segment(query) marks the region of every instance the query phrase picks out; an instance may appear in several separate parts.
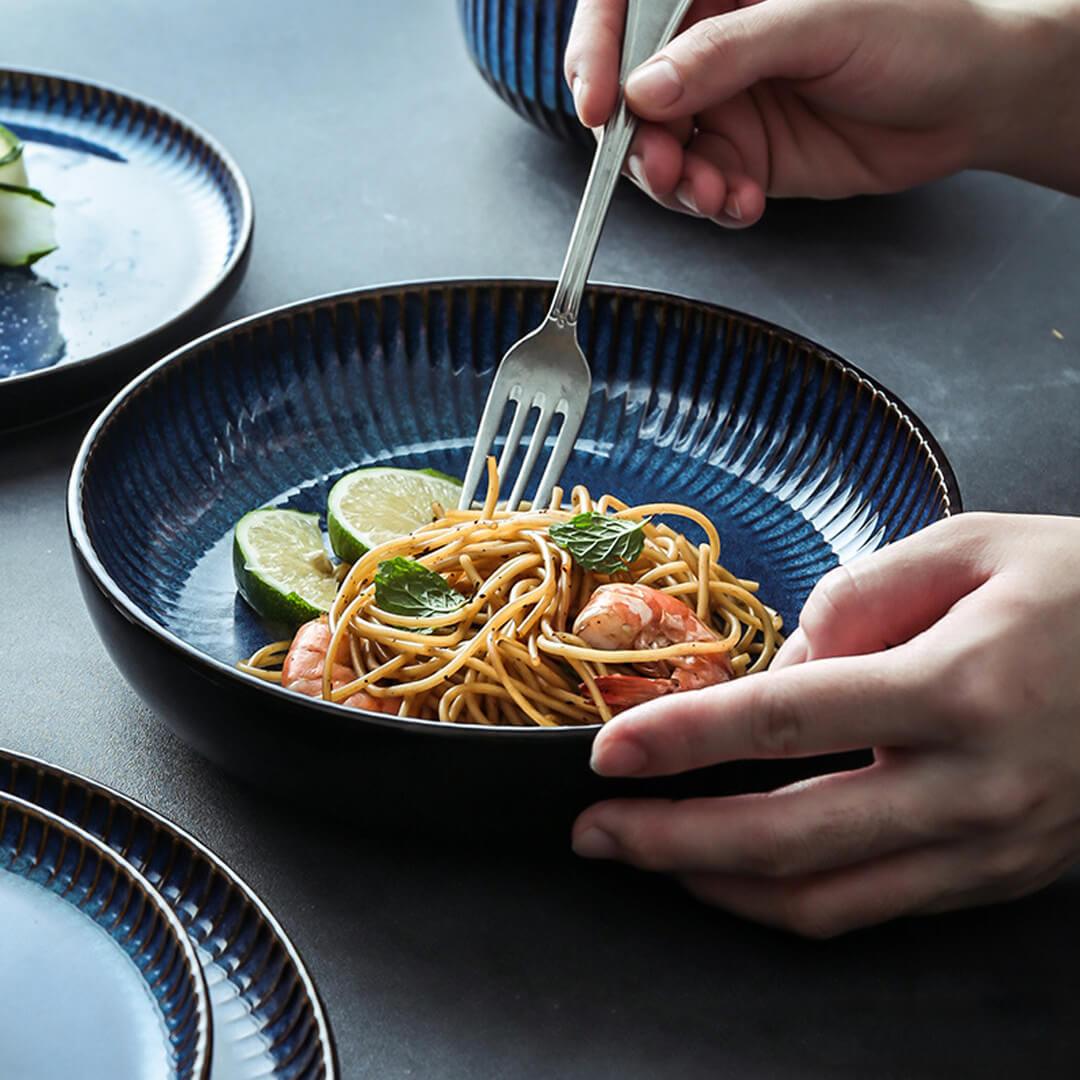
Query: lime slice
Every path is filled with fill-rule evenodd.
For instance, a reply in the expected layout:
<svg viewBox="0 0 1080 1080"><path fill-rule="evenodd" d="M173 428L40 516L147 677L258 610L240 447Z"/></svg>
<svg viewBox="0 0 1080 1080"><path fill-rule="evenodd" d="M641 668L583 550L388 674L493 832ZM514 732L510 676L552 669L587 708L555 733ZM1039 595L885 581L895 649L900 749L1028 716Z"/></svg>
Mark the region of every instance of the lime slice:
<svg viewBox="0 0 1080 1080"><path fill-rule="evenodd" d="M233 559L235 580L240 594L257 613L268 620L295 627L329 610L338 588L333 566L325 550L318 515L280 509L262 509L250 512L240 519L235 528Z"/></svg>
<svg viewBox="0 0 1080 1080"><path fill-rule="evenodd" d="M438 503L444 508L456 507L461 491L460 481L433 470L410 470L382 467L357 470L343 476L329 492L327 514L329 535L333 551L345 562L354 562L370 549L390 540L397 539L433 520L433 504Z"/></svg>
<svg viewBox="0 0 1080 1080"><path fill-rule="evenodd" d="M26 187L28 183L23 154L23 148L22 144L15 134L0 124L0 183L16 186Z"/></svg>

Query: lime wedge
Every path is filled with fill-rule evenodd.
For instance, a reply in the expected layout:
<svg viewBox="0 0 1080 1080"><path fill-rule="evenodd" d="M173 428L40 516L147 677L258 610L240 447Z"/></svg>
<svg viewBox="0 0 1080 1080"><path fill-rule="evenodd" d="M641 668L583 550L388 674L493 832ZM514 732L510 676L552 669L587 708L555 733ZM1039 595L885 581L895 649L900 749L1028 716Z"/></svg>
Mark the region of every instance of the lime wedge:
<svg viewBox="0 0 1080 1080"><path fill-rule="evenodd" d="M257 613L268 620L295 627L329 610L338 587L333 566L325 550L318 515L280 509L262 509L250 512L240 519L235 528L233 558L235 580L240 594Z"/></svg>
<svg viewBox="0 0 1080 1080"><path fill-rule="evenodd" d="M327 514L329 535L333 551L345 562L354 562L370 549L390 540L397 539L434 520L432 505L438 502L444 509L456 507L461 491L460 481L433 470L409 470L385 467L363 469L345 474L329 492Z"/></svg>

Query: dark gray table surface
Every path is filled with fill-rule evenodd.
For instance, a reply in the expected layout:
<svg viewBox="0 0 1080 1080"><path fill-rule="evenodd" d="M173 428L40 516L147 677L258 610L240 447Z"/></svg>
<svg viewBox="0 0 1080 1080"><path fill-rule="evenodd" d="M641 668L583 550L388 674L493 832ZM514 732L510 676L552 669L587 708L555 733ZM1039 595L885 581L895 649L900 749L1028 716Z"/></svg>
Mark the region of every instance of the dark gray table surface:
<svg viewBox="0 0 1080 1080"><path fill-rule="evenodd" d="M207 842L262 894L301 948L328 1006L344 1077L748 1077L1075 1076L1080 1066L1080 878L1074 873L1031 900L1006 907L902 924L823 944L799 942L695 905L662 879L523 850L409 849L300 812L287 799L246 790L199 759L156 721L109 663L82 609L67 549L63 497L69 465L89 417L83 416L0 440L0 743L98 777L156 808ZM252 262L227 319L332 289L398 280L471 275L554 276L586 171L580 158L518 121L469 67L450 0L192 1L5 0L0 18L0 64L84 74L168 103L210 130L232 150L253 185L258 220ZM1080 201L1000 177L971 174L894 198L827 204L773 204L763 225L738 236L657 210L631 189L618 193L595 270L597 278L667 289L749 310L811 336L857 362L907 400L940 438L957 471L968 508L1080 514Z"/></svg>

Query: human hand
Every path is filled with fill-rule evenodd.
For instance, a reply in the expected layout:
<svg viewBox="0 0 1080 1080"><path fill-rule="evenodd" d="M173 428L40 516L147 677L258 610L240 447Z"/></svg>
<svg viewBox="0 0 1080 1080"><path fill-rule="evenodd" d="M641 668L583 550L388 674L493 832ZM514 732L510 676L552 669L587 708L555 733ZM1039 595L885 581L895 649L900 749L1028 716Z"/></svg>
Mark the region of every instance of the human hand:
<svg viewBox="0 0 1080 1080"><path fill-rule="evenodd" d="M750 225L763 215L766 195L829 198L896 191L970 167L1003 171L1080 194L1080 154L1076 153L1080 116L1080 2L1076 0L695 0L681 34L627 79L628 105L643 119L628 158L628 173L660 204L732 227ZM582 122L594 129L605 122L615 105L625 0L579 0L565 59L565 71Z"/></svg>
<svg viewBox="0 0 1080 1080"><path fill-rule="evenodd" d="M825 576L807 601L799 625L767 672L708 689L659 699L612 719L594 740L593 768L605 776L659 776L736 759L793 757L871 747L876 760L867 768L810 779L767 794L685 800L611 800L586 809L573 827L573 847L583 857L611 858L674 875L697 897L738 914L814 937L826 937L902 915L922 914L1016 898L1052 882L1080 853L1080 518L969 514L947 520Z"/></svg>

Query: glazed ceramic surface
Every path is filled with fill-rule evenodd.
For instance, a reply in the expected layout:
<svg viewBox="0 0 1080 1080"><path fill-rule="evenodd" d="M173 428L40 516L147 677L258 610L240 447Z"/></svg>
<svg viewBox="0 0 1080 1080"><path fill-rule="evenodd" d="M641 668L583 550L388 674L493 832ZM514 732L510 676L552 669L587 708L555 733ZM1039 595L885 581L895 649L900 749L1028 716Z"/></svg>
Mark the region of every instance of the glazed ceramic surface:
<svg viewBox="0 0 1080 1080"><path fill-rule="evenodd" d="M312 301L241 322L183 349L132 384L90 430L70 485L69 520L92 611L126 674L198 747L234 767L253 709L265 720L247 770L269 777L277 731L294 753L325 757L324 733L352 748L378 727L384 740L403 734L488 745L500 739L538 746L571 739L584 755L588 729L496 729L379 717L303 698L237 672L234 663L273 637L235 593L231 563L232 524L249 509L267 504L323 513L327 491L341 474L362 465L426 466L461 475L494 367L506 347L542 318L551 287L536 282L463 283L394 287ZM792 627L812 586L825 572L947 515L959 507L956 483L941 451L911 412L854 367L808 341L744 315L702 303L627 288L596 287L586 293L578 334L595 373L588 414L564 479L635 502L668 498L708 512L720 530L724 565L760 582L760 594ZM163 693L164 670L188 671L177 696ZM409 741L410 775L417 777L420 743ZM498 787L502 780L488 769L483 780ZM120 640L109 630L118 615Z"/></svg>
<svg viewBox="0 0 1080 1080"><path fill-rule="evenodd" d="M13 794L59 819L57 827L70 823L90 836L89 843L101 843L110 859L121 860L142 877L175 924L205 980L213 1026L212 1080L332 1080L337 1075L328 1025L316 992L299 956L268 910L228 868L196 841L149 810L96 783L29 757L0 749L0 798ZM10 826L0 833L0 862L11 832ZM48 881L63 884L63 876L49 875Z"/></svg>
<svg viewBox="0 0 1080 1080"><path fill-rule="evenodd" d="M563 75L563 59L576 5L575 0L458 0L459 16L469 54L480 73L497 94L520 115L548 133L592 150L595 145L590 134L577 119L571 94Z"/></svg>
<svg viewBox="0 0 1080 1080"><path fill-rule="evenodd" d="M77 1075L93 1080L122 1076L137 1080L208 1080L210 1063L210 1014L207 992L196 953L172 911L144 877L98 839L51 812L0 790L0 950L9 982L0 1016L0 1073L6 1076L62 1080Z"/></svg>
<svg viewBox="0 0 1080 1080"><path fill-rule="evenodd" d="M173 344L227 295L242 267L252 231L252 206L247 184L233 161L208 135L159 107L106 88L73 79L0 69L0 122L22 139L30 183L53 201L58 249L26 269L0 268L0 424L17 425L85 403L87 394L102 393Z"/></svg>

